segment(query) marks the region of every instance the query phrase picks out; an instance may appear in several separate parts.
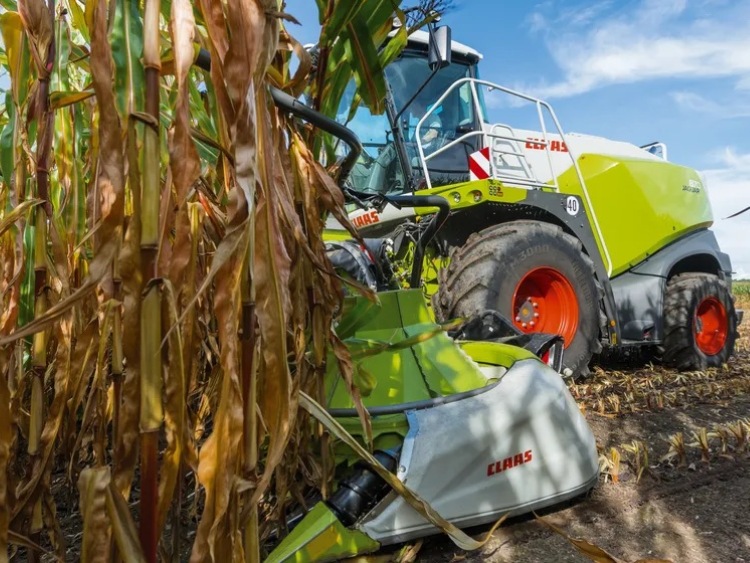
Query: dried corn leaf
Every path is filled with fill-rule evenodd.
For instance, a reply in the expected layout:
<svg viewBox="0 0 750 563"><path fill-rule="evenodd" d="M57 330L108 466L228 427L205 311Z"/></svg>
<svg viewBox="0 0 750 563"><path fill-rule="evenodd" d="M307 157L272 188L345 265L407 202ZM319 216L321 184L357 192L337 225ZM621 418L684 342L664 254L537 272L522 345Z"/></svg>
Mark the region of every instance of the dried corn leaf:
<svg viewBox="0 0 750 563"><path fill-rule="evenodd" d="M78 482L78 487L80 495L80 509L83 521L83 533L81 553L81 560L87 563L109 562L111 530L107 508L107 495L110 484L110 473L108 468L104 467L83 469Z"/></svg>
<svg viewBox="0 0 750 563"><path fill-rule="evenodd" d="M192 246L189 210L187 199L188 192L200 176L200 165L197 152L191 136L189 97L187 80L194 56L194 35L195 23L191 3L186 0L172 0L171 5L171 16L170 29L175 60L175 70L177 94L174 117L174 126L170 141L170 164L176 195L178 211L174 226L175 236L170 265L170 278L180 296L183 284L195 282L186 278L184 274L190 260Z"/></svg>
<svg viewBox="0 0 750 563"><path fill-rule="evenodd" d="M236 544L234 535L226 535L226 518L235 483L236 472L239 466L243 419L242 389L239 378L239 342L237 336L239 329L240 292L239 287L245 246L247 242L246 236L238 254L229 260L217 278L215 297L215 312L221 349L221 363L222 371L219 403L214 415L215 427L199 452L198 478L206 493L205 506L198 527L191 555L191 562L214 561L230 561L233 552L242 548Z"/></svg>
<svg viewBox="0 0 750 563"><path fill-rule="evenodd" d="M60 431L64 419L75 391L73 384L76 380L74 376L82 373L85 360L92 347L96 332L96 327L92 322L78 338L76 344L76 353L71 353L73 322L72 315L66 315L55 327L58 344L54 385L55 392L41 436L41 450L36 458L30 475L24 486L16 494L16 501L13 512L14 521L28 504L41 496L37 489L40 484L49 479L52 469L52 456Z"/></svg>
<svg viewBox="0 0 750 563"><path fill-rule="evenodd" d="M52 70L51 65L48 65L50 49L54 49L53 17L44 0L18 0L18 11L30 38L30 49L38 70L40 79L48 78Z"/></svg>
<svg viewBox="0 0 750 563"><path fill-rule="evenodd" d="M144 563L145 559L142 554L140 542L138 535L127 504L115 486L113 482L110 481L105 492L106 506L108 516L112 524L113 533L117 546L119 552L119 556L124 563Z"/></svg>
<svg viewBox="0 0 750 563"><path fill-rule="evenodd" d="M185 384L186 376L183 361L183 351L181 330L170 331L169 341L167 378L164 384L164 421L167 445L163 455L160 473L157 525L158 530L162 530L170 506L172 502L183 459L183 453L188 439ZM166 317L171 323L177 320L177 307L175 291L171 284L165 280L164 285Z"/></svg>
<svg viewBox="0 0 750 563"><path fill-rule="evenodd" d="M8 535L8 543L26 548L37 552L49 557L54 557L54 554L45 549L27 537L9 530ZM4 554L7 558L7 552L0 553L0 559Z"/></svg>
<svg viewBox="0 0 750 563"><path fill-rule="evenodd" d="M3 235L5 231L13 225L20 219L24 217L29 210L42 202L42 200L32 198L22 202L9 212L5 213L0 221L0 235Z"/></svg>
<svg viewBox="0 0 750 563"><path fill-rule="evenodd" d="M396 559L396 563L413 563L416 561L418 554L421 549L423 545L423 540L418 540L415 544L404 547L399 553Z"/></svg>

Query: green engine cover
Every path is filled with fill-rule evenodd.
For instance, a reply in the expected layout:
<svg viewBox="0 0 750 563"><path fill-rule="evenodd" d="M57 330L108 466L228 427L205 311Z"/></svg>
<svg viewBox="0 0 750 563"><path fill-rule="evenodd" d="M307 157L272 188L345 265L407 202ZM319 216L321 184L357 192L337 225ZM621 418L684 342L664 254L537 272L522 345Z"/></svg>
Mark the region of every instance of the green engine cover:
<svg viewBox="0 0 750 563"><path fill-rule="evenodd" d="M612 261L612 276L622 273L688 232L711 226L713 219L709 198L696 170L663 161L614 157L585 153L578 161L600 227ZM559 177L560 191L584 197L575 171L572 167ZM597 241L602 252L601 241Z"/></svg>

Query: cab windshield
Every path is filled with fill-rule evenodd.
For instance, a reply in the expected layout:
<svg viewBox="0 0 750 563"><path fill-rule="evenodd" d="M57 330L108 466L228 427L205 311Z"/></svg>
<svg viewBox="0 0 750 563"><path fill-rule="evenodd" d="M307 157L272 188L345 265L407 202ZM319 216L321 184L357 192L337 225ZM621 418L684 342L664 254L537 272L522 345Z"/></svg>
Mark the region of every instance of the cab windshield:
<svg viewBox="0 0 750 563"><path fill-rule="evenodd" d="M437 72L411 103L398 121L404 136L412 174L418 178L422 177L423 171L417 146L416 127L418 123L427 112L431 112L428 118L422 125L420 132L422 150L427 158L465 134L474 130L477 123L470 84L465 83L454 89L439 105L435 105L438 99L458 80L471 77L471 66L459 62L455 62ZM387 68L386 73L396 108L403 108L430 76L431 72L425 54L407 53ZM479 137L471 137L443 151L428 160L428 167L433 187L468 180L468 156L479 149Z"/></svg>
<svg viewBox="0 0 750 563"><path fill-rule="evenodd" d="M426 157L434 153L466 133L474 130L478 123L469 84L464 84L452 91L438 107L434 107L436 101L458 80L471 76L471 66L457 61L439 71L399 117L399 126L405 142L404 152L408 160L409 173L417 186L423 174L417 146L416 127L420 119L432 108L432 113L420 130L422 148ZM350 182L355 190L385 193L401 192L411 187L405 175L395 144L393 132L387 115L372 115L366 107L360 106L352 115L350 111L356 87L352 81L345 93L336 119L352 129L359 137L365 149L350 177ZM393 105L398 113L429 77L431 73L425 53L413 53L407 52L386 68L386 76L392 96ZM427 160L433 186L455 183L468 180L468 155L479 149L479 137L472 137Z"/></svg>

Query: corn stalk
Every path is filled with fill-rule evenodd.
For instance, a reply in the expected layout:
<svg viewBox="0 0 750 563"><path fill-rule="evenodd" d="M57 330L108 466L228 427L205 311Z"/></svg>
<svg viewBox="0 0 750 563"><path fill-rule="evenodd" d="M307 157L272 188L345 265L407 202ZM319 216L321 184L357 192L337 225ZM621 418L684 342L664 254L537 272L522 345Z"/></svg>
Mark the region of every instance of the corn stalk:
<svg viewBox="0 0 750 563"><path fill-rule="evenodd" d="M49 91L50 79L55 59L55 40L53 31L55 6L54 0L45 5L41 0L32 0L19 3L19 10L24 23L31 48L37 75L36 95L32 105L32 111L37 120L35 195L42 203L35 211L34 288L36 318L43 317L48 307L47 243L48 239L48 226L52 218L52 205L50 199L49 168L53 133L53 114L50 109ZM28 447L28 454L34 462L38 464L44 417L44 379L47 368L48 331L43 329L34 334L31 358L31 396ZM32 508L30 530L32 541L38 542L44 526L42 496L38 494ZM36 551L28 551L29 561L36 561Z"/></svg>
<svg viewBox="0 0 750 563"><path fill-rule="evenodd" d="M140 333L141 337L141 400L140 421L141 443L141 474L140 537L147 563L156 563L158 545L157 522L158 474L158 442L163 420L162 394L161 315L160 289L157 281L156 262L159 241L161 176L160 169L160 118L159 114L160 98L159 74L161 69L159 16L161 4L160 0L147 0L145 4L144 29L144 52L146 112L146 124L143 147L143 176L141 198L141 235L140 246L142 279L146 280L141 311Z"/></svg>

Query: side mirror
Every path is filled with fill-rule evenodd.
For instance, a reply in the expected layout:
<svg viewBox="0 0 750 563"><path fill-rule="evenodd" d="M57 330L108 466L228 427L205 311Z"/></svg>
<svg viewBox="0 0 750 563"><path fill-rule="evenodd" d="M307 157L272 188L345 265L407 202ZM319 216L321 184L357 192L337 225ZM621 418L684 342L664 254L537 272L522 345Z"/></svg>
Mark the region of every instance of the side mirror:
<svg viewBox="0 0 750 563"><path fill-rule="evenodd" d="M434 27L430 24L430 35L428 55L428 63L431 70L434 71L451 65L451 28L448 26Z"/></svg>

